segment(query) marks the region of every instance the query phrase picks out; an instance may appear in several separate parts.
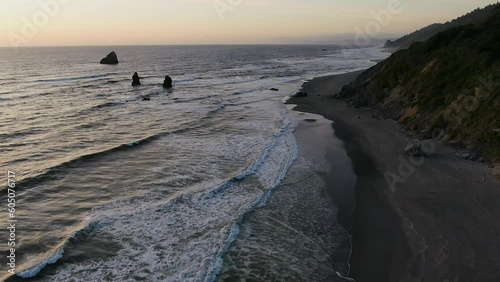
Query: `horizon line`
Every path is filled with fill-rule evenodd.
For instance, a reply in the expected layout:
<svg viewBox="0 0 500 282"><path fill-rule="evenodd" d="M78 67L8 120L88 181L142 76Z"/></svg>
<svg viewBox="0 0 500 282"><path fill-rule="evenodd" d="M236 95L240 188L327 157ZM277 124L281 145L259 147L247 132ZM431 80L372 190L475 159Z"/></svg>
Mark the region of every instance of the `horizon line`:
<svg viewBox="0 0 500 282"><path fill-rule="evenodd" d="M281 45L298 46L338 46L342 45L349 46L355 46L364 47L382 45L380 44L367 44L361 45L353 43L208 43L210 44L204 43L197 44L191 43L184 44L128 44L106 45L44 45L22 46L17 47L9 46L0 46L0 48L10 48L14 49L23 48L49 48L60 47L58 48L67 47L151 47L174 46L259 46L272 45L277 46Z"/></svg>

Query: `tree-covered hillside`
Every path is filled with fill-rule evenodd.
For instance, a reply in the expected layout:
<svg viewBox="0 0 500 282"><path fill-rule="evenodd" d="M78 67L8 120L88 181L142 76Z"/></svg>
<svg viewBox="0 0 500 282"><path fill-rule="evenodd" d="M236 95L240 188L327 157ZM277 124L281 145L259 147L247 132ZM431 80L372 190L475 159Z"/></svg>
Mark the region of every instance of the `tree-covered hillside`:
<svg viewBox="0 0 500 282"><path fill-rule="evenodd" d="M425 42L412 44L409 49L399 51L361 75L350 85L345 87L338 96L350 99L355 106L373 106L383 112L389 117L397 120L418 132L437 132L440 138L447 142L452 141L470 145L473 149L484 150L486 155L494 158L500 155L500 5L494 5L489 16L479 24L471 24L452 28L435 35Z"/></svg>
<svg viewBox="0 0 500 282"><path fill-rule="evenodd" d="M425 41L434 35L438 33L446 30L451 28L469 24L479 24L483 22L490 17L492 13L500 4L496 3L488 6L482 9L477 9L450 22L433 24L412 33L404 36L394 41L388 40L384 47L390 49L398 50L408 48L412 43L417 42L421 42Z"/></svg>

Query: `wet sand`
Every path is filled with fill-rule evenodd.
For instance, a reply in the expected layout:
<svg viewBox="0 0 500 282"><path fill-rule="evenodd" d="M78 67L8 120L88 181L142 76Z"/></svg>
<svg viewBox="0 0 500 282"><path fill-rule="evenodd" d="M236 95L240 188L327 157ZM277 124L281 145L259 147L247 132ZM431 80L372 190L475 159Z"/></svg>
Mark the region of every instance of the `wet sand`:
<svg viewBox="0 0 500 282"><path fill-rule="evenodd" d="M460 159L437 142L431 141L435 149L431 156L413 165L403 152L410 139L394 121L371 118L369 110L348 108L343 100L334 100L331 96L356 77L360 72L317 78L304 84L302 91L309 93L308 97L290 99L289 103L298 105L295 110L318 114L332 120L336 136L343 140L357 178L352 234L351 276L359 282L420 281L500 281L500 183L492 174L490 169L483 164ZM333 191L337 184L334 173L329 173L328 180L329 191ZM387 175L397 175L401 181L391 186L386 179ZM331 196L335 202L335 192L331 192Z"/></svg>

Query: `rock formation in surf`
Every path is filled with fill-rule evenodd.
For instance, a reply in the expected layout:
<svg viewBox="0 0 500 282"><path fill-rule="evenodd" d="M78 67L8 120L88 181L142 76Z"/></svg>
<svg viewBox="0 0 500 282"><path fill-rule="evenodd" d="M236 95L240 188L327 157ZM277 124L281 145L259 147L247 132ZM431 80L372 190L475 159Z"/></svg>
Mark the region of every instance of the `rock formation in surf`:
<svg viewBox="0 0 500 282"><path fill-rule="evenodd" d="M170 76L167 75L165 78L163 85L164 88L172 88L172 78L171 80Z"/></svg>
<svg viewBox="0 0 500 282"><path fill-rule="evenodd" d="M135 72L132 78L133 79L132 86L142 85L141 84L140 79L137 72Z"/></svg>
<svg viewBox="0 0 500 282"><path fill-rule="evenodd" d="M114 51L110 53L107 56L101 60L100 64L102 64L115 65L119 63L117 56L117 55Z"/></svg>

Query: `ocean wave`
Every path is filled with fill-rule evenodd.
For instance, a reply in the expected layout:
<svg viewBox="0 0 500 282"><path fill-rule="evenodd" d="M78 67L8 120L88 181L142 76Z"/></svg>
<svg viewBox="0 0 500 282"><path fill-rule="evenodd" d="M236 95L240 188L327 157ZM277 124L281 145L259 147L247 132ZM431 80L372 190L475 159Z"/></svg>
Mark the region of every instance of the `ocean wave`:
<svg viewBox="0 0 500 282"><path fill-rule="evenodd" d="M59 259L63 257L64 252L64 248L60 247L52 256L50 256L45 260L33 267L27 270L26 270L16 273L16 275L22 278L31 278L35 276L43 269L48 265L55 264Z"/></svg>
<svg viewBox="0 0 500 282"><path fill-rule="evenodd" d="M271 87L278 86L278 85L291 82L301 80L302 78L298 76L286 76L281 78L280 77L279 81L272 82L257 88L250 89L237 91L232 94L235 95L239 95L251 93L259 91L264 91L270 89Z"/></svg>
<svg viewBox="0 0 500 282"><path fill-rule="evenodd" d="M278 187L298 155L298 149L290 122L284 119L284 124L273 136L272 140L258 159L245 170L247 176L243 179L230 178L220 183L211 184L204 182L199 186L188 189L167 199L146 194L93 209L85 218L91 218L96 228L91 232L87 232L84 236L99 236L99 234L110 234L121 247L116 255L105 260L87 261L83 264L66 264L59 267L56 273L43 278L50 281L66 281L71 278L80 281L97 281L112 274L114 279L122 281L144 280L151 281L214 281L223 267L223 258L239 235L240 225L246 216L264 203L271 193ZM115 269L130 269L126 272L116 272ZM252 181L245 181L251 174ZM158 200L152 202L152 197ZM132 257L134 262L130 263Z"/></svg>
<svg viewBox="0 0 500 282"><path fill-rule="evenodd" d="M236 72L251 71L258 71L264 69L264 67L263 66L259 66L252 64L248 64L240 67L224 68L222 69L225 71L232 71Z"/></svg>
<svg viewBox="0 0 500 282"><path fill-rule="evenodd" d="M272 144L267 148L265 150L263 154L259 160L258 160L252 165L244 171L235 176L234 179L239 180L241 180L248 176L249 176L257 172L260 167L264 164L272 150L277 146L280 137L282 137L287 131L291 125L292 123L287 113L285 117L284 123L278 132L274 134L274 140Z"/></svg>
<svg viewBox="0 0 500 282"><path fill-rule="evenodd" d="M229 250L231 246L237 239L239 232L241 223L246 215L254 211L255 209L263 207L267 204L268 200L273 193L286 176L298 156L298 148L295 142L295 137L289 138L293 141L293 145L287 149L290 157L289 162L285 165L284 169L278 170L266 170L269 171L279 171L278 175L273 177L273 181L269 182L264 192L258 197L254 201L248 208L241 213L231 226L226 239L219 252L214 259L214 266L203 281L215 281L218 275L222 271L223 265L223 258ZM207 194L208 197L213 197L232 188L232 185L236 184L248 177L261 171L262 167L271 163L269 160L272 154L276 153L277 149L281 144L280 143L286 135L292 132L291 127L292 123L287 113L285 116L284 123L278 132L274 134L273 142L266 148L259 159L242 172L226 182L225 182Z"/></svg>
<svg viewBox="0 0 500 282"><path fill-rule="evenodd" d="M267 97L265 98L254 100L244 102L232 103L227 103L226 106L231 106L231 107L247 105L261 102L266 101L267 101L270 99Z"/></svg>
<svg viewBox="0 0 500 282"><path fill-rule="evenodd" d="M226 238L219 251L214 258L215 263L208 273L205 277L204 281L215 281L217 277L222 270L223 266L223 258L237 238L240 228L239 226L245 217L256 209L265 206L269 198L286 176L298 156L298 148L291 127L292 123L287 113L285 113L284 123L278 132L274 134L273 142L266 148L260 158L250 166L243 172L234 177L230 182L224 184L213 192L209 193L212 196L220 192L228 189L231 183L238 183L247 177L260 173L258 178L266 189L260 196L255 198L253 202L248 206L246 210L242 210L237 218L233 223L230 228ZM288 161L282 165L281 169L276 169L273 163L270 159L272 154L279 155L282 153L279 149L283 149L285 147L289 157ZM279 175L273 175L272 181L266 183L265 174L271 172L277 171ZM283 146L283 139L291 143L287 145ZM263 168L267 165L271 165L273 169Z"/></svg>
<svg viewBox="0 0 500 282"><path fill-rule="evenodd" d="M46 252L44 256L38 260L38 262L28 266L27 269L17 272L16 276L26 279L35 277L45 268L50 265L57 263L64 255L65 249L68 245L76 242L87 234L96 227L95 222L88 219L85 219L70 234L66 236L60 244L55 247L50 251Z"/></svg>
<svg viewBox="0 0 500 282"><path fill-rule="evenodd" d="M171 100L175 103L188 103L203 100L210 100L208 99L219 97L219 95L213 94L214 95L209 95L200 97L188 98L185 99L181 98L175 98Z"/></svg>
<svg viewBox="0 0 500 282"><path fill-rule="evenodd" d="M246 83L255 82L261 80L261 78L257 78L257 79L240 80L232 81L224 83L223 84L231 85L236 84L242 84Z"/></svg>
<svg viewBox="0 0 500 282"><path fill-rule="evenodd" d="M176 83L191 82L197 80L197 78L193 77L189 78L179 79L174 79L173 82Z"/></svg>
<svg viewBox="0 0 500 282"><path fill-rule="evenodd" d="M8 81L6 82L0 82L0 86L7 85L15 84L17 82L13 81Z"/></svg>
<svg viewBox="0 0 500 282"><path fill-rule="evenodd" d="M63 162L46 169L39 174L18 181L19 185L23 185L27 189L33 187L42 182L51 180L56 178L59 172L85 161L93 160L113 153L122 151L133 150L138 146L143 146L161 138L173 134L179 134L205 127L205 120L212 117L214 114L223 109L219 103L213 110L208 111L206 115L198 119L189 121L178 125L179 128L168 131L156 133L138 140L105 149L95 152L82 155L68 161ZM3 187L3 191L7 187Z"/></svg>
<svg viewBox="0 0 500 282"><path fill-rule="evenodd" d="M153 97L158 96L165 95L165 90L158 91L158 88L152 88L146 90L150 93L144 93L141 95L135 97L131 97L128 99L121 100L107 101L101 104L94 105L79 111L80 114L85 115L89 113L94 111L99 110L106 108L114 107L127 104L127 103L141 101L145 97ZM174 100L173 99L174 103L183 103L206 99L218 96L216 95L207 95L209 96L202 97L183 99L179 98ZM98 94L97 97L108 97L104 94ZM85 88L89 86L81 86Z"/></svg>
<svg viewBox="0 0 500 282"><path fill-rule="evenodd" d="M23 128L16 131L3 133L0 133L0 141L5 142L9 139L20 138L25 137L31 135L38 134L46 132L46 129L34 128Z"/></svg>
<svg viewBox="0 0 500 282"><path fill-rule="evenodd" d="M233 95L237 95L246 94L258 91L261 91L265 88L254 88L256 89L251 89L238 91L234 92Z"/></svg>
<svg viewBox="0 0 500 282"><path fill-rule="evenodd" d="M227 81L218 83L212 83L207 86L212 86L229 85L235 85L248 83L255 82L262 80L263 79L259 77L259 78L248 79L244 80L240 79Z"/></svg>
<svg viewBox="0 0 500 282"><path fill-rule="evenodd" d="M88 84L87 85L83 85L76 87L79 88L91 88L98 87L96 85Z"/></svg>
<svg viewBox="0 0 500 282"><path fill-rule="evenodd" d="M134 146L143 145L147 144L165 135L174 132L170 132L166 133L161 133L149 136L137 141L120 145L99 151L79 156L71 160L57 164L51 167L44 170L44 171L37 175L23 179L18 182L22 185L27 188L34 187L41 182L50 180L55 179L60 171L82 162L86 161L107 155L115 152L128 150L133 149Z"/></svg>
<svg viewBox="0 0 500 282"><path fill-rule="evenodd" d="M90 79L107 77L110 74L108 73L104 74L99 74L82 76L74 77L63 77L47 79L37 80L34 82L42 83L59 82L70 81L79 80L83 80Z"/></svg>
<svg viewBox="0 0 500 282"><path fill-rule="evenodd" d="M114 107L126 104L127 103L137 101L139 100L139 97L129 99L125 100L117 100L105 102L104 103L95 105L88 108L82 109L79 112L80 115L86 115L93 111L100 110L105 108Z"/></svg>
<svg viewBox="0 0 500 282"><path fill-rule="evenodd" d="M113 100L115 101L106 102L102 104L97 105L91 108L92 109L99 109L109 107L126 104L126 103L132 101L130 100ZM136 100L135 98L134 101Z"/></svg>

